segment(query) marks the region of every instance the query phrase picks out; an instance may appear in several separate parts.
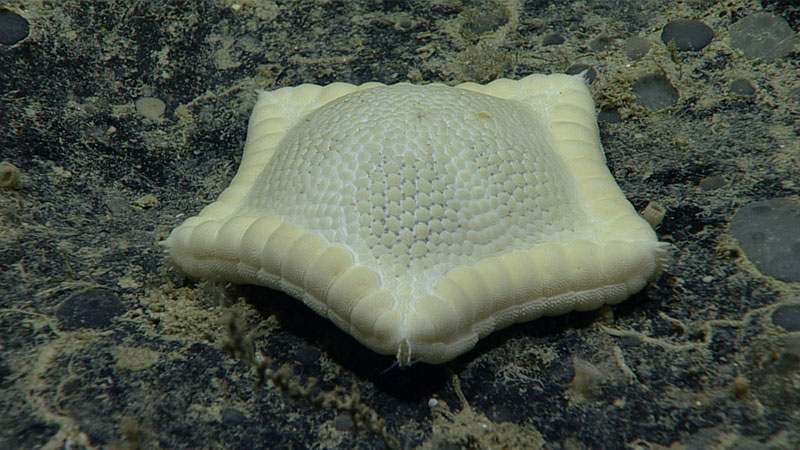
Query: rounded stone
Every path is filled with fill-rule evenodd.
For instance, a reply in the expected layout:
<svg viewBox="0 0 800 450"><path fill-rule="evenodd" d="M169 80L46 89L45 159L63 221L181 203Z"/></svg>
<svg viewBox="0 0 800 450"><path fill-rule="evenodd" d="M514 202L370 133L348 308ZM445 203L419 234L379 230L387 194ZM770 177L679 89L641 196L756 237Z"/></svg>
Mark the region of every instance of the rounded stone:
<svg viewBox="0 0 800 450"><path fill-rule="evenodd" d="M542 44L544 46L549 46L558 45L562 44L565 40L560 34L555 33L551 33L543 37Z"/></svg>
<svg viewBox="0 0 800 450"><path fill-rule="evenodd" d="M633 87L633 91L640 96L643 105L652 110L659 110L676 105L679 97L678 91L669 82L663 75L646 75L637 80Z"/></svg>
<svg viewBox="0 0 800 450"><path fill-rule="evenodd" d="M800 205L788 198L776 198L769 200L752 203L739 208L732 218L730 228L733 235L738 241L745 254L763 274L785 281L793 282L800 281L800 235L797 231L800 227Z"/></svg>
<svg viewBox="0 0 800 450"><path fill-rule="evenodd" d="M607 123L617 123L621 122L621 116L619 112L616 108L602 108L598 113L598 120Z"/></svg>
<svg viewBox="0 0 800 450"><path fill-rule="evenodd" d="M29 32L29 26L26 19L10 10L4 9L0 9L0 44L9 45L13 45L21 41L27 37Z"/></svg>
<svg viewBox="0 0 800 450"><path fill-rule="evenodd" d="M137 112L144 117L150 119L157 119L164 114L166 107L165 103L161 99L150 97L144 97L139 99L135 103Z"/></svg>
<svg viewBox="0 0 800 450"><path fill-rule="evenodd" d="M800 331L800 304L795 304L791 305L783 305L776 308L772 315L772 321L774 325L779 326L786 330L788 332L796 332Z"/></svg>
<svg viewBox="0 0 800 450"><path fill-rule="evenodd" d="M316 364L319 360L321 356L319 349L309 346L305 345L297 349L295 356L300 363L304 365L311 365Z"/></svg>
<svg viewBox="0 0 800 450"><path fill-rule="evenodd" d="M352 431L356 425L350 415L346 414L341 414L336 416L333 420L333 424L335 429L339 431L345 432Z"/></svg>
<svg viewBox="0 0 800 450"><path fill-rule="evenodd" d="M59 327L63 330L74 330L82 328L104 329L110 326L113 318L125 312L124 306L118 296L111 291L100 289L94 289L73 295L61 304L55 312L59 322Z"/></svg>
<svg viewBox="0 0 800 450"><path fill-rule="evenodd" d="M564 72L569 75L577 75L581 73L586 72L584 76L588 83L592 83L597 77L597 71L591 66L586 64L578 63L579 64L574 64L567 68L568 69Z"/></svg>
<svg viewBox="0 0 800 450"><path fill-rule="evenodd" d="M247 420L245 413L238 409L228 407L230 408L224 408L221 412L221 419L224 424L230 426L239 425L243 423Z"/></svg>
<svg viewBox="0 0 800 450"><path fill-rule="evenodd" d="M730 92L738 96L745 97L752 97L755 93L755 88L752 84L749 79L743 78L739 78L730 83Z"/></svg>
<svg viewBox="0 0 800 450"><path fill-rule="evenodd" d="M669 22L662 31L661 38L664 43L668 45L674 41L677 48L681 51L699 51L706 47L712 40L714 36L714 31L707 25L701 21L688 19L680 19Z"/></svg>
<svg viewBox="0 0 800 450"><path fill-rule="evenodd" d="M640 59L649 52L650 47L650 43L646 39L636 36L634 36L626 40L624 45L624 49L628 57L634 60Z"/></svg>
<svg viewBox="0 0 800 450"><path fill-rule="evenodd" d="M741 50L748 59L760 59L767 62L787 56L791 53L794 43L794 32L784 19L772 15L768 13L761 12L744 17L731 26L729 32L732 47Z"/></svg>
<svg viewBox="0 0 800 450"><path fill-rule="evenodd" d="M722 187L725 186L726 182L722 176L718 175L714 175L705 178L701 180L699 184L701 189L704 191L713 191Z"/></svg>

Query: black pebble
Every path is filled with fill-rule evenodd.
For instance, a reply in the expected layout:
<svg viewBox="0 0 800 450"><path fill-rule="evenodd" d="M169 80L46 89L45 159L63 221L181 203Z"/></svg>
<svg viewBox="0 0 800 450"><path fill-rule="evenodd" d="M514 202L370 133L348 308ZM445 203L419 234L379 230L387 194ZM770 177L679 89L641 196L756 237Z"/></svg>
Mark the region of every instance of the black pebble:
<svg viewBox="0 0 800 450"><path fill-rule="evenodd" d="M633 86L633 91L641 97L641 102L647 107L652 110L660 110L664 108L674 106L677 102L679 98L679 92L669 82L665 77L659 74L646 75L638 79Z"/></svg>
<svg viewBox="0 0 800 450"><path fill-rule="evenodd" d="M543 38L542 45L545 46L549 46L562 44L564 42L564 38L560 35L555 33L552 33L547 35Z"/></svg>
<svg viewBox="0 0 800 450"><path fill-rule="evenodd" d="M753 262L761 273L783 281L794 282L800 281L800 235L797 231L800 226L800 205L790 198L775 198L768 200L755 202L739 207L731 219L729 229L749 260Z"/></svg>
<svg viewBox="0 0 800 450"><path fill-rule="evenodd" d="M789 332L795 332L800 331L800 305L784 305L777 308L772 315L772 323L783 328Z"/></svg>
<svg viewBox="0 0 800 450"><path fill-rule="evenodd" d="M83 328L104 329L111 325L112 318L124 312L125 308L118 296L111 291L96 289L77 294L64 301L58 308L56 312L61 330L72 330Z"/></svg>
<svg viewBox="0 0 800 450"><path fill-rule="evenodd" d="M335 417L333 421L334 428L339 431L343 431L344 432L353 430L355 426L354 422L350 416L346 414L340 414Z"/></svg>
<svg viewBox="0 0 800 450"><path fill-rule="evenodd" d="M596 70L592 67L586 64L578 63L579 64L574 64L567 68L568 69L564 72L569 75L577 75L585 71L586 71L585 78L588 83L591 83L596 80L597 74Z"/></svg>
<svg viewBox="0 0 800 450"><path fill-rule="evenodd" d="M320 351L316 348L308 346L302 346L295 352L295 357L302 365L309 366L318 363L321 355Z"/></svg>
<svg viewBox="0 0 800 450"><path fill-rule="evenodd" d="M725 186L726 182L722 176L716 175L712 175L701 180L699 184L700 188L704 191L713 191L722 187Z"/></svg>
<svg viewBox="0 0 800 450"><path fill-rule="evenodd" d="M598 113L598 121L602 121L608 123L617 123L621 122L621 117L618 110L615 108L603 108Z"/></svg>
<svg viewBox="0 0 800 450"><path fill-rule="evenodd" d="M0 43L7 45L12 45L22 40L28 36L29 28L28 22L24 18L9 10L4 9L0 9Z"/></svg>
<svg viewBox="0 0 800 450"><path fill-rule="evenodd" d="M221 416L222 422L226 425L238 425L244 423L247 419L246 415L238 409L232 408L226 408L221 411Z"/></svg>
<svg viewBox="0 0 800 450"><path fill-rule="evenodd" d="M755 93L755 89L752 84L748 79L743 78L739 78L730 83L730 88L731 92L737 95L745 97L752 97Z"/></svg>
<svg viewBox="0 0 800 450"><path fill-rule="evenodd" d="M668 45L671 41L675 41L675 44L680 51L697 51L701 50L711 42L714 36L714 31L707 25L701 21L685 19L678 19L667 24L662 31L661 38L664 43Z"/></svg>

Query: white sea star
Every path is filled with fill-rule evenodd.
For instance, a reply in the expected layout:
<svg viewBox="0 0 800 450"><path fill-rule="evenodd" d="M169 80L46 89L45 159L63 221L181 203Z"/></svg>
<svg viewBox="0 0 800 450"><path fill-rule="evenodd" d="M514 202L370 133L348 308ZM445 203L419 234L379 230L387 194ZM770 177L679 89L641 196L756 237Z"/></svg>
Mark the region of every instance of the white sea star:
<svg viewBox="0 0 800 450"><path fill-rule="evenodd" d="M261 93L251 117L243 158L237 175L216 202L175 229L164 243L175 263L190 276L269 286L289 293L378 353L395 355L402 366L417 360L442 364L473 347L479 338L512 323L620 302L643 287L661 272L666 260L665 247L620 191L605 165L592 99L581 76L533 75L518 81L498 80L487 85L468 83L456 86L367 83L359 86L337 83L325 87L306 85Z"/></svg>

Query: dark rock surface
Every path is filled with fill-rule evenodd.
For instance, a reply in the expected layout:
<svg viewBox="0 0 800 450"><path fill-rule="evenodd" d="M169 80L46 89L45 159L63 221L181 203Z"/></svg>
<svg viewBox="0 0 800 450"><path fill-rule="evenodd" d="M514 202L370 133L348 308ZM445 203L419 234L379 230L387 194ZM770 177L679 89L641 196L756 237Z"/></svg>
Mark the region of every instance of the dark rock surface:
<svg viewBox="0 0 800 450"><path fill-rule="evenodd" d="M405 448L507 447L590 448L720 447L731 442L787 449L800 447L800 340L792 314L800 301L800 284L764 276L740 249L728 226L736 209L746 204L800 194L797 59L791 54L773 62L747 59L724 39L714 39L699 51L672 52L659 35L668 22L692 16L719 34L744 17L761 11L756 2L496 1L502 8L484 8L482 2L364 1L155 2L68 0L56 2L11 2L8 8L28 23L27 37L13 45L0 44L0 158L20 170L21 189L0 189L0 448L380 448L385 444L350 412L314 407L309 400L319 393L340 399L354 393L386 423L388 433ZM513 326L484 338L471 352L445 365L390 369L393 359L376 355L290 297L263 288L188 281L169 265L157 243L177 224L215 199L236 171L256 90L308 83L399 81L458 83L563 71L577 63L591 67L596 76L590 87L599 110L613 111L613 119L600 125L610 172L638 210L654 200L668 211L656 233L674 246L671 263L660 279L622 304ZM229 309L237 310L258 351L302 387L317 381L311 393L289 397L270 384L256 389L254 372L221 349L227 333L222 321ZM679 93L673 104L656 111L640 106L632 88L638 80L656 73ZM103 292L102 310L72 303L86 292ZM743 98L728 88L738 78L750 79L756 93ZM628 56L625 43L632 37L647 40L649 50ZM156 113L141 115L135 101L144 98L160 99ZM796 26L796 10L766 10ZM564 38L559 45L543 45L548 34Z"/></svg>

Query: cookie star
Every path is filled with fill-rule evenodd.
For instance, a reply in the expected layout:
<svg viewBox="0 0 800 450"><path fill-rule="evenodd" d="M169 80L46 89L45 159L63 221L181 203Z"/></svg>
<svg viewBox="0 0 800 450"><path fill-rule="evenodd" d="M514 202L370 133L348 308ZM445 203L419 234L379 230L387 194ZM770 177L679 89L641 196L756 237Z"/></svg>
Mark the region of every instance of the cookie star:
<svg viewBox="0 0 800 450"><path fill-rule="evenodd" d="M482 336L514 323L621 302L658 276L667 262L666 246L626 199L606 167L591 97L581 76L532 75L517 81L503 79L484 85L465 83L457 86L366 83L358 86L338 82L327 86L304 85L260 93L250 119L243 158L237 174L218 200L178 226L163 243L172 261L188 276L267 286L290 294L377 353L394 355L402 367L416 361L441 364L471 349Z"/></svg>

